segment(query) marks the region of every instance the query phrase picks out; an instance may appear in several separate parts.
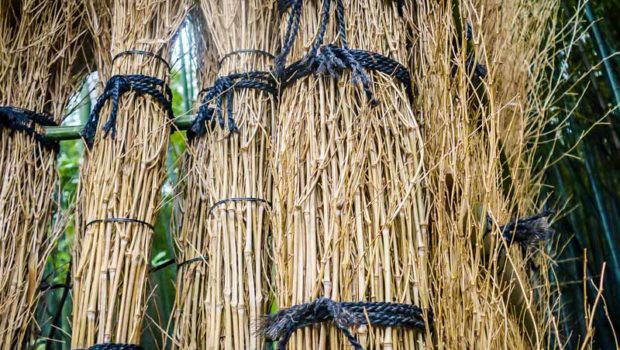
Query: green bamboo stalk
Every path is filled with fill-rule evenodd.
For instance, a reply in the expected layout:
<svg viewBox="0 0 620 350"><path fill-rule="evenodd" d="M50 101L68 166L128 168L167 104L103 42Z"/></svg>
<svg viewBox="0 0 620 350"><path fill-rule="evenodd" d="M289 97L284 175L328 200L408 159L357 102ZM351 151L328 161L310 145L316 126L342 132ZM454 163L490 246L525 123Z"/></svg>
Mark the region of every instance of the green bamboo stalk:
<svg viewBox="0 0 620 350"><path fill-rule="evenodd" d="M44 127L44 137L49 140L55 141L74 140L81 138L80 132L84 126L82 125L78 125L76 126L62 126ZM185 116L177 117L174 121L174 125L173 132L176 131L186 130L190 128L192 123L195 117L191 115L189 116Z"/></svg>
<svg viewBox="0 0 620 350"><path fill-rule="evenodd" d="M620 105L620 85L612 64L612 60L608 59L610 55L609 49L605 40L600 30L589 0L585 4L585 16L591 29L594 39L596 49L602 61L606 77L609 83L611 92L612 92L614 100L614 105L616 106Z"/></svg>

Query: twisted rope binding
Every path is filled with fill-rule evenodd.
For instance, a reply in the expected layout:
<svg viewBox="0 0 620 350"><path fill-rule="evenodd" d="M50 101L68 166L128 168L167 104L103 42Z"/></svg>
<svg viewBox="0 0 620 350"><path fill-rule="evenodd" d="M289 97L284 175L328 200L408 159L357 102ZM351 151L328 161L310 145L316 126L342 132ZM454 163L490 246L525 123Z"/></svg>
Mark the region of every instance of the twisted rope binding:
<svg viewBox="0 0 620 350"><path fill-rule="evenodd" d="M154 77L138 74L131 74L129 75L115 75L110 78L106 84L103 93L99 96L86 124L81 132L81 134L90 148L93 144L99 119L99 115L106 102L111 98L112 108L107 120L103 127L105 138L111 132L113 137L115 137L116 131L116 120L121 96L126 93L132 91L141 96L148 95L154 98L157 102L161 104L170 120L174 119L172 107L172 94L171 90L164 80ZM120 57L135 54L153 57L164 63L170 69L168 62L158 55L149 52L138 50L128 50L118 54L113 58L113 62Z"/></svg>
<svg viewBox="0 0 620 350"><path fill-rule="evenodd" d="M144 350L141 346L133 344L111 343L105 343L101 344L96 344L88 348L88 350ZM80 349L75 349L78 350Z"/></svg>
<svg viewBox="0 0 620 350"><path fill-rule="evenodd" d="M344 11L344 5L342 0L336 0L336 16L338 23L338 32L341 48L331 44L322 45L328 24L331 0L323 0L320 25L316 36L307 55L303 58L287 67L284 66L299 30L299 24L304 0L280 0L279 5L280 11L283 12L292 7L287 24L283 47L275 62L276 74L283 82L284 87L307 75L314 74L322 75L326 74L335 78L339 77L343 70L347 69L351 71L352 79L355 84L361 85L372 107L379 105L371 88L371 80L365 69L375 70L394 76L405 85L406 93L410 101L414 98L411 86L410 75L406 68L398 62L380 54L366 51L349 48L346 33L346 25Z"/></svg>
<svg viewBox="0 0 620 350"><path fill-rule="evenodd" d="M499 227L503 238L509 245L513 243L518 243L521 247L525 249L532 246L541 241L547 240L553 236L554 232L549 223L549 217L553 215L556 211L549 209L544 209L541 213L523 218L518 218Z"/></svg>
<svg viewBox="0 0 620 350"><path fill-rule="evenodd" d="M11 106L0 106L0 128L6 128L15 131L22 132L30 136L43 147L53 152L57 152L59 147L57 142L50 141L41 134L36 131L35 125L46 126L57 126L53 119L53 117L49 115Z"/></svg>
<svg viewBox="0 0 620 350"><path fill-rule="evenodd" d="M468 74L476 78L481 79L487 78L488 71L485 65L477 63L474 58L473 52L467 52L467 55L465 63L465 68ZM467 46L473 44L473 28L469 21L466 25L465 38L467 42L467 45L463 45L467 48ZM458 70L458 66L455 62L452 66L452 70L451 72L453 77L455 76ZM455 41L454 44L458 49L458 41Z"/></svg>
<svg viewBox="0 0 620 350"><path fill-rule="evenodd" d="M363 350L363 348L348 328L364 325L387 327L396 327L413 328L423 330L427 327L432 330L433 324L433 317L431 312L427 310L428 327L425 323L422 309L415 305L380 302L337 302L327 298L320 298L312 302L295 306L281 310L274 314L264 317L259 331L268 341L278 341L278 349L284 350L293 333L297 330L313 324L331 321L345 336L355 350Z"/></svg>
<svg viewBox="0 0 620 350"><path fill-rule="evenodd" d="M206 124L213 128L215 121L214 114L216 114L220 128L224 129L227 123L228 128L231 133L237 132L238 128L233 116L234 91L242 89L253 89L267 92L277 98L278 92L278 87L276 82L271 73L263 71L253 71L244 73L235 73L225 76L216 79L213 86L202 91L204 95L197 113L190 129L189 137L202 136L206 131ZM227 122L224 121L223 104L224 97L226 98L227 108ZM215 108L208 106L211 101L215 101Z"/></svg>

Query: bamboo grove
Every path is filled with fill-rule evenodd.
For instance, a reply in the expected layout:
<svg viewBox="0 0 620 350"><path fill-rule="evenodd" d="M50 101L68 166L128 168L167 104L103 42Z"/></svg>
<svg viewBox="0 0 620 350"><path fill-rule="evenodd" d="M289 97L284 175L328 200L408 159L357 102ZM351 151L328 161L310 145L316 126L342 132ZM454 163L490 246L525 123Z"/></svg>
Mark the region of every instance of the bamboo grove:
<svg viewBox="0 0 620 350"><path fill-rule="evenodd" d="M592 348L595 336L594 316L603 297L601 285L584 301L579 332L570 329L556 257L559 239L551 224L558 218L548 176L557 162L552 155L566 143L561 134L571 127L571 111L576 109L574 77L562 73L574 47L583 49L581 15L593 16L589 3L511 0L0 0L0 345L0 349L357 349L489 349ZM83 154L76 169L76 197L67 211L56 157L66 145L83 142ZM54 254L64 249L70 257L66 284L52 285ZM53 315L44 316L57 286L65 294ZM89 113L79 127L59 126L75 116L78 107ZM154 277L166 270L165 283ZM179 76L184 105L179 105Z"/></svg>

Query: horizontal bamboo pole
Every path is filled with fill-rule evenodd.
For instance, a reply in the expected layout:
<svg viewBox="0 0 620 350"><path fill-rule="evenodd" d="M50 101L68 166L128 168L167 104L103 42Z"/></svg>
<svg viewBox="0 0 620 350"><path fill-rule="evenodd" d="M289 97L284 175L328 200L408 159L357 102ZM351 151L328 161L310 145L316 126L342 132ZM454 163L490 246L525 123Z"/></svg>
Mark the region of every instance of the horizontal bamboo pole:
<svg viewBox="0 0 620 350"><path fill-rule="evenodd" d="M76 126L56 126L44 127L44 137L48 139L54 141L75 140L81 138L80 132L84 125L78 125ZM194 115L184 116L175 118L174 123L173 131L181 130L185 130L189 129L191 125L194 120Z"/></svg>

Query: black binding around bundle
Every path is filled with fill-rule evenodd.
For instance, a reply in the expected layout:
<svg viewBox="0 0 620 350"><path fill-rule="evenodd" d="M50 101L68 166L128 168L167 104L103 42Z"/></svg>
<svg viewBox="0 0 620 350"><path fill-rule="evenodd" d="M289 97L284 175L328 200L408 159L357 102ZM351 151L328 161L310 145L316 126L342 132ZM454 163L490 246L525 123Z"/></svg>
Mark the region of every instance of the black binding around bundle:
<svg viewBox="0 0 620 350"><path fill-rule="evenodd" d="M526 217L513 220L504 225L500 226L500 230L504 239L508 244L517 243L523 248L527 248L532 246L538 242L547 240L553 236L554 232L549 223L549 217L553 215L556 211L549 209L544 209L541 213Z"/></svg>
<svg viewBox="0 0 620 350"><path fill-rule="evenodd" d="M190 137L197 136L202 136L206 131L207 125L212 128L216 122L214 115L217 115L217 120L221 129L227 125L230 132L234 133L238 131L238 127L234 119L233 110L234 91L242 89L253 89L267 92L276 98L278 94L278 85L271 72L262 71L252 71L244 73L234 73L221 77L217 78L213 86L199 92L204 95L201 104L190 129ZM224 121L223 102L226 97L227 113L227 122ZM215 109L208 105L213 101L215 101Z"/></svg>
<svg viewBox="0 0 620 350"><path fill-rule="evenodd" d="M53 151L58 151L58 143L47 139L41 134L36 131L35 125L46 126L57 126L52 117L49 115L11 106L0 106L0 128L5 128L24 133L30 136L46 149Z"/></svg>
<svg viewBox="0 0 620 350"><path fill-rule="evenodd" d="M111 343L104 343L100 344L96 344L88 348L87 350L144 350L141 346L133 344Z"/></svg>
<svg viewBox="0 0 620 350"><path fill-rule="evenodd" d="M344 5L342 0L336 0L336 15L338 23L338 35L341 46L339 47L331 44L323 45L324 38L328 23L331 4L331 0L323 0L320 23L317 35L314 40L309 51L305 57L287 67L285 65L298 33L303 5L303 0L279 0L279 10L283 12L291 8L283 41L282 50L275 60L275 71L284 87L305 76L312 74L327 74L333 77L338 77L345 69L351 71L353 82L361 85L371 105L375 107L378 103L371 88L371 81L366 70L372 70L391 75L397 79L404 85L407 96L411 102L413 96L409 72L402 64L390 58L377 53L356 49L349 49L346 34L346 25L344 17Z"/></svg>
<svg viewBox="0 0 620 350"><path fill-rule="evenodd" d="M131 74L129 75L114 75L106 83L103 93L98 98L91 113L88 121L81 132L89 148L93 144L99 119L99 115L106 102L111 98L112 106L111 111L106 122L103 127L105 137L111 132L114 138L116 131L116 119L118 111L120 98L125 93L132 91L140 95L149 95L161 104L170 120L174 119L172 107L172 94L171 90L164 80L154 77L138 74ZM121 57L127 55L142 55L152 57L164 63L169 70L170 68L168 62L158 55L149 52L138 50L130 50L121 52L114 57L112 62Z"/></svg>
<svg viewBox="0 0 620 350"><path fill-rule="evenodd" d="M362 346L350 330L350 328L365 325L384 327L394 327L413 328L421 330L433 328L433 316L429 309L426 316L429 325L425 325L424 313L422 309L414 305L383 302L339 302L326 298L320 298L312 302L294 306L281 310L274 314L264 317L259 331L268 341L278 341L278 349L284 350L293 333L297 330L314 324L331 321L341 331L356 350L363 350Z"/></svg>

